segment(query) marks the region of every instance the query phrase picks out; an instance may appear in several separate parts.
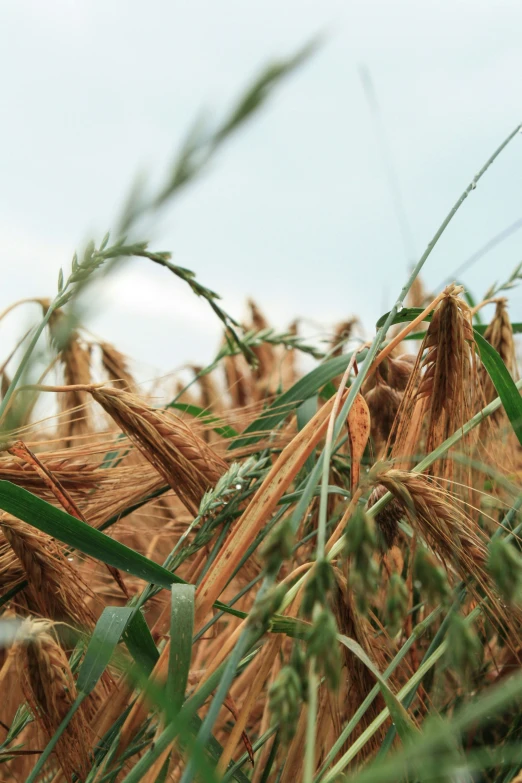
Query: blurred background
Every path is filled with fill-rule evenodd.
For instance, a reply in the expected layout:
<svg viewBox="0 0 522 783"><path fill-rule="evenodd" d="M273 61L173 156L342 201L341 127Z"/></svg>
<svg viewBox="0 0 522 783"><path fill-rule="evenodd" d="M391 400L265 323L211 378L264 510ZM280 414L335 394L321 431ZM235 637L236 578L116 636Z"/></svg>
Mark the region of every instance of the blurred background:
<svg viewBox="0 0 522 783"><path fill-rule="evenodd" d="M375 320L394 303L412 262L418 258L453 203L497 146L522 117L520 96L522 5L518 0L357 1L233 0L180 2L123 0L20 0L2 3L0 26L2 73L0 244L2 271L0 309L23 297L55 295L59 267L68 272L73 251L114 226L136 175L143 173L153 185L162 179L191 124L203 109L210 121L220 118L263 67L276 57L290 55L320 32L324 36L319 50L278 88L265 107L223 148L206 174L182 192L147 237L153 249L172 251L174 263L194 270L200 281L222 294L225 308L240 320L248 296L254 296L272 324L283 329L293 317L304 317L309 335L330 334L333 323L356 313L362 316L364 334L373 335ZM207 364L216 352L222 325L179 279L144 260L135 260L105 281L89 317L88 327L146 366L165 372L188 361ZM458 268L497 235L522 220L522 136L509 147L471 195L428 262L422 275L425 286L436 291ZM522 231L514 228L507 239L479 257L458 278L480 298L493 281L506 279L521 259ZM5 341L19 330L19 314L1 324ZM522 297L518 289L510 298L513 320L522 316ZM379 108L375 114L362 73L371 81Z"/></svg>

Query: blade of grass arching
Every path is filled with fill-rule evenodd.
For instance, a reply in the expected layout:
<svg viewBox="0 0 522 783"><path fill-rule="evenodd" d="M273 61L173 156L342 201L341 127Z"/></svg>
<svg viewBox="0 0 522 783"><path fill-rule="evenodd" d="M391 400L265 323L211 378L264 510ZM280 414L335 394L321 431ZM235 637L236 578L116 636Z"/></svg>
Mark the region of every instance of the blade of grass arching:
<svg viewBox="0 0 522 783"><path fill-rule="evenodd" d="M213 425L212 430L226 439L230 439L238 437L238 432L232 427L228 425L219 418L200 406L189 404L174 402L165 407L175 409L188 414L193 417L201 420L204 425Z"/></svg>
<svg viewBox="0 0 522 783"><path fill-rule="evenodd" d="M391 323L393 325L410 322L419 316L422 312L422 308L405 308L396 314ZM474 332L483 335L490 324L473 324ZM515 322L510 324L514 333L522 333L522 322ZM383 325L390 313L389 312L381 316L377 322L375 327L379 328ZM407 335L404 339L418 339L426 333L422 332L414 335ZM431 315L427 315L424 320L430 323L431 319Z"/></svg>
<svg viewBox="0 0 522 783"><path fill-rule="evenodd" d="M378 730L390 716L387 706L359 736L336 764L326 773L322 779L323 783L332 783L337 777L356 756L366 743ZM398 698L402 701L412 688L415 687L442 656L447 649L444 643L434 653L429 660L425 661L413 675L408 682L401 690L398 694Z"/></svg>
<svg viewBox="0 0 522 783"><path fill-rule="evenodd" d="M380 685L378 682L372 689L358 708L333 745L330 749L323 763L321 768L315 778L313 783L319 783L322 779L328 768L347 741L349 737L380 692ZM424 633L431 624L441 613L443 607L437 607L422 621L414 628L410 636L390 663L382 675L382 679L385 681L391 676L397 667L403 660L411 648Z"/></svg>
<svg viewBox="0 0 522 783"><path fill-rule="evenodd" d="M390 322L389 326L393 325L405 323L415 320L422 312L424 308L413 307L409 308L404 308L395 314ZM393 311L389 311L381 316L376 323L376 328L380 329L388 319ZM428 315L423 319L429 322L432 317Z"/></svg>
<svg viewBox="0 0 522 783"><path fill-rule="evenodd" d="M404 337L404 340L421 340L426 336L426 331L408 334L408 335ZM481 335L484 334L489 325L487 324L475 324L474 327L475 332ZM511 323L512 330L514 334L518 334L522 333L522 322ZM430 317L425 320L429 321Z"/></svg>
<svg viewBox="0 0 522 783"><path fill-rule="evenodd" d="M370 670L377 681L393 721L402 740L405 741L409 739L414 735L418 733L418 729L404 707L390 688L384 676L379 671L360 645L354 640L342 634L338 634L337 639Z"/></svg>
<svg viewBox="0 0 522 783"><path fill-rule="evenodd" d="M170 649L167 682L167 692L174 705L173 709L178 712L184 701L189 674L192 650L192 642L194 623L194 602L195 588L191 585L173 585L171 591L171 625L170 630L171 644Z"/></svg>
<svg viewBox="0 0 522 783"><path fill-rule="evenodd" d="M356 756L366 743L376 732L390 716L387 706L361 734L341 758L322 779L324 783L332 783L337 777ZM407 698L411 691L416 689L426 674L446 652L447 644L444 640L433 652L429 658L424 658L421 664L396 696L403 704L407 704ZM476 607L466 618L466 623L470 623L480 614L480 608Z"/></svg>
<svg viewBox="0 0 522 783"><path fill-rule="evenodd" d="M502 359L494 348L479 334L475 333L475 339L480 355L481 360L487 371L503 404L504 409L509 419L513 429L522 446L522 398Z"/></svg>
<svg viewBox="0 0 522 783"><path fill-rule="evenodd" d="M418 777L424 760L434 756L449 747L454 747L454 740L468 729L477 728L493 719L509 706L517 703L522 693L522 675L520 672L495 687L488 689L484 694L462 707L448 720L441 720L437 717L431 718L421 736L416 737L416 741L401 751L396 753L389 759L370 764L367 768L357 773L357 783L378 783L402 778L407 767L410 769L414 768Z"/></svg>
<svg viewBox="0 0 522 783"><path fill-rule="evenodd" d="M174 584L187 584L184 580L144 556L46 502L22 488L7 481L0 480L0 507L14 516L91 557L119 568L150 583L168 589ZM214 608L244 619L247 615L243 612L229 608L225 603L215 601ZM274 631L284 627L284 618L274 621ZM8 597L4 595L2 602L9 600L15 593L13 588ZM28 583L20 583L16 589L21 590Z"/></svg>
<svg viewBox="0 0 522 783"><path fill-rule="evenodd" d="M349 364L352 354L350 353L327 361L311 371L297 382L287 391L275 399L271 405L253 422L246 428L242 436L229 446L229 450L246 446L255 443L267 435L274 429L291 413L306 400L318 393L321 388L328 382L341 375ZM365 354L361 352L361 357Z"/></svg>
<svg viewBox="0 0 522 783"><path fill-rule="evenodd" d="M110 538L103 533L39 498L24 489L5 480L0 480L0 508L64 543L96 559L132 574L149 582L169 588L174 583L183 583L183 580L137 552Z"/></svg>
<svg viewBox="0 0 522 783"><path fill-rule="evenodd" d="M128 607L105 607L96 625L85 653L77 678L77 688L78 694L76 699L58 728L41 755L37 763L27 778L25 783L33 783L38 777L54 748L73 717L85 699L93 690L105 670L126 627L135 610Z"/></svg>

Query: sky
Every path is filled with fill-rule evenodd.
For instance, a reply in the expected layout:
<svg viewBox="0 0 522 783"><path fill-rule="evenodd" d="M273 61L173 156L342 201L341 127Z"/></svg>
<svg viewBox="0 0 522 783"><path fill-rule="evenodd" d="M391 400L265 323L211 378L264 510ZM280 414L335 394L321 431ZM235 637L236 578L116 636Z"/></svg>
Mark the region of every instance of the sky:
<svg viewBox="0 0 522 783"><path fill-rule="evenodd" d="M439 0L420 3L410 0L249 0L4 0L0 8L0 44L2 111L0 158L0 247L2 275L0 310L21 297L54 296L59 268L69 271L73 251L116 225L124 201L138 174L154 185L163 179L190 126L200 114L217 123L249 83L274 59L289 56L318 34L323 34L319 51L277 89L265 105L215 158L206 174L179 194L146 236L152 249L172 251L173 262L193 270L201 282L222 294L224 307L235 317L244 317L246 298L253 296L276 328L285 328L296 316L305 319L308 332L325 336L335 322L359 314L366 335L372 336L376 319L395 302L412 261L418 259L452 205L496 147L522 119L520 92L522 5L518 0ZM166 372L187 362L203 364L213 359L221 328L209 308L165 270L138 259L104 281L87 316L87 327L145 365ZM426 287L436 291L460 264L522 215L522 136L517 136L468 198L429 259L422 274ZM522 229L475 263L463 280L479 298L494 280L505 280L522 257ZM361 67L370 74L379 106L379 121L374 117L361 78ZM408 238L405 243L387 170L394 169ZM519 290L511 297L511 317L522 320L522 296ZM19 325L15 315L0 325L7 343Z"/></svg>

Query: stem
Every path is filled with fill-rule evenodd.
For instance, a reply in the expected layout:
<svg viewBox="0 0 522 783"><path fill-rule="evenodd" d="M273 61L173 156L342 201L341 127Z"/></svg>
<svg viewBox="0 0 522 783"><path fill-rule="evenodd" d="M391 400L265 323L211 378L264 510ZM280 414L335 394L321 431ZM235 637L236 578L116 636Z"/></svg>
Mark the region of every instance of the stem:
<svg viewBox="0 0 522 783"><path fill-rule="evenodd" d="M385 708L374 720L353 744L323 780L323 783L331 783L335 778L350 762L364 746L369 739L373 736L390 715L388 708ZM445 652L447 648L447 642L443 641L439 646L421 665L402 689L398 692L397 697L399 701L403 701L408 695L412 689L417 687L425 675L442 656ZM470 624L480 612L480 608L478 607L470 613L466 619Z"/></svg>
<svg viewBox="0 0 522 783"><path fill-rule="evenodd" d="M0 405L0 424L2 420L14 391L28 364L32 354L42 333L50 319L54 311L59 305L59 301L55 301L49 307L43 319L36 329L34 334L15 373L11 382Z"/></svg>
<svg viewBox="0 0 522 783"><path fill-rule="evenodd" d="M346 741L381 690L379 683L376 683L350 720L328 753L318 774L314 779L314 783L318 783L323 777L328 767L332 762ZM438 617L442 610L441 605L434 610L422 621L415 628L408 639L383 673L383 678L388 679L402 661L412 646L420 637L431 623Z"/></svg>
<svg viewBox="0 0 522 783"><path fill-rule="evenodd" d="M322 477L318 523L317 542L317 560L323 560L325 551L326 524L328 497L328 483L335 422L343 394L356 359L356 353L354 352L346 369L339 386L329 419L328 428L323 452L324 456L322 470Z"/></svg>
<svg viewBox="0 0 522 783"><path fill-rule="evenodd" d="M310 662L308 685L308 707L306 728L305 751L303 774L303 783L312 783L314 775L315 765L315 736L317 712L318 700L318 676L315 671L315 662L312 658Z"/></svg>
<svg viewBox="0 0 522 783"><path fill-rule="evenodd" d="M86 693L80 692L64 718L44 750L35 766L27 778L25 783L34 783L55 747L58 741L67 727L70 721L86 697Z"/></svg>

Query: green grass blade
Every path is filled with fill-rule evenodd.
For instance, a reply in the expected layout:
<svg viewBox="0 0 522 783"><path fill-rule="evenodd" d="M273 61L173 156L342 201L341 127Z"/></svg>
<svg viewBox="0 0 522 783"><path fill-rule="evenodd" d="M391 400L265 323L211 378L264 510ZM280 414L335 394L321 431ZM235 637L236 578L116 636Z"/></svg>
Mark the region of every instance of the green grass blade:
<svg viewBox="0 0 522 783"><path fill-rule="evenodd" d="M360 645L354 639L338 633L338 640L369 669L377 680L382 694L393 721L403 742L408 740L418 734L418 730L407 711L395 695L390 688L386 679L379 671Z"/></svg>
<svg viewBox="0 0 522 783"><path fill-rule="evenodd" d="M423 308L403 308L401 311L396 313L389 326L404 323L412 321L423 312ZM383 326L389 316L391 311L389 311L380 317L376 323L377 330ZM424 320L429 322L431 320L431 316L427 316Z"/></svg>
<svg viewBox="0 0 522 783"><path fill-rule="evenodd" d="M122 636L133 614L136 610L131 607L106 607L97 622L78 674L77 689L87 695L91 693L109 663L114 651Z"/></svg>
<svg viewBox="0 0 522 783"><path fill-rule="evenodd" d="M24 489L5 480L0 480L0 508L23 521L68 545L94 558L154 584L169 588L174 583L184 583L181 579L154 562L63 511L55 507Z"/></svg>
<svg viewBox="0 0 522 783"><path fill-rule="evenodd" d="M136 608L134 613L126 627L122 638L134 660L142 669L146 674L150 675L159 657L158 651L149 628L141 611Z"/></svg>
<svg viewBox="0 0 522 783"><path fill-rule="evenodd" d="M184 700L190 667L194 624L194 604L195 588L191 585L173 585L171 592L171 627L170 631L171 641L167 685L168 693L174 704L174 710L179 710Z"/></svg>
<svg viewBox="0 0 522 783"><path fill-rule="evenodd" d="M423 312L423 308L405 308L396 315L390 325L392 325L410 322L413 320ZM475 324L473 328L476 333L483 335L490 324ZM510 324L514 333L522 333L522 322L515 322ZM384 323L389 315L389 311L380 317L376 324L376 328L380 328ZM429 322L431 321L431 313L424 318L424 321ZM422 335L425 333L417 333L415 339L419 339L419 334ZM412 334L404 339L414 339Z"/></svg>
<svg viewBox="0 0 522 783"><path fill-rule="evenodd" d="M213 425L212 430L226 439L236 438L239 434L234 428L228 425L219 418L200 406L190 404L171 402L165 407L175 409L188 414L199 419L206 425Z"/></svg>
<svg viewBox="0 0 522 783"><path fill-rule="evenodd" d="M25 783L32 783L36 780L61 736L86 697L92 692L106 668L123 633L133 614L137 611L130 607L106 607L96 624L79 671L77 682L78 695L62 722L44 750L37 763L28 777Z"/></svg>
<svg viewBox="0 0 522 783"><path fill-rule="evenodd" d="M29 775L26 779L25 783L35 783L44 767L48 759L55 747L58 741L63 734L69 723L83 701L86 697L86 693L79 693L76 699L48 744L39 758L37 763Z"/></svg>
<svg viewBox="0 0 522 783"><path fill-rule="evenodd" d="M522 398L502 359L495 349L477 332L475 332L475 340L483 363L500 398L513 429L522 446Z"/></svg>

